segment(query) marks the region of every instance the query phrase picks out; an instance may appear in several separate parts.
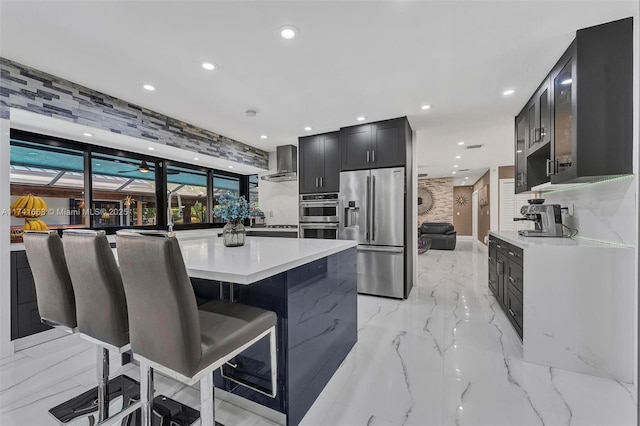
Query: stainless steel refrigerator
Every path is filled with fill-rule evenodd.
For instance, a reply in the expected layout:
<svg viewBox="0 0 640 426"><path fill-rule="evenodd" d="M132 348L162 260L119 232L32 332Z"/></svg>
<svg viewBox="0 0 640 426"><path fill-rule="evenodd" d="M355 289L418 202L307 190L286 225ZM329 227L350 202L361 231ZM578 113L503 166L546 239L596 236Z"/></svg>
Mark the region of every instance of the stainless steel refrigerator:
<svg viewBox="0 0 640 426"><path fill-rule="evenodd" d="M398 298L404 298L405 248L404 238L405 222L405 167L340 172L340 194L341 206L344 210L340 224L340 239L356 240L358 244L358 261L357 272L358 292L363 293Z"/></svg>

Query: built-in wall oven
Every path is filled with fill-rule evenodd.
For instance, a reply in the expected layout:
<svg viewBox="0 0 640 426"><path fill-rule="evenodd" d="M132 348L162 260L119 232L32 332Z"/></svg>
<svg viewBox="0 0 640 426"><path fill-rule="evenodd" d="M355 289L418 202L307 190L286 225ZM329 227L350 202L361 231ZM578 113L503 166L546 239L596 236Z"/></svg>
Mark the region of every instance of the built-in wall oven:
<svg viewBox="0 0 640 426"><path fill-rule="evenodd" d="M327 193L325 194L306 194L300 195L300 207L299 211L300 227L300 238L331 239L339 239L340 206L339 193Z"/></svg>

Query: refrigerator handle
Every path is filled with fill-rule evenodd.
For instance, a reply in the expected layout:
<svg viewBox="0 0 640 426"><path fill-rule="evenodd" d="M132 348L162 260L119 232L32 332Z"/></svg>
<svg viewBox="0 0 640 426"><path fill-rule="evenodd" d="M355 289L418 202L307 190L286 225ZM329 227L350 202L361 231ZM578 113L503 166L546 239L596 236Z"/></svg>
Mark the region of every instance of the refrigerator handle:
<svg viewBox="0 0 640 426"><path fill-rule="evenodd" d="M369 239L370 225L370 213L371 215L370 208L370 177L368 176L367 175L366 182L366 234L365 238L368 242Z"/></svg>
<svg viewBox="0 0 640 426"><path fill-rule="evenodd" d="M375 241L375 229L376 225L375 210L375 204L376 190L375 185L376 181L375 176L372 176L372 189L371 193L372 198L371 205L371 225L372 241Z"/></svg>

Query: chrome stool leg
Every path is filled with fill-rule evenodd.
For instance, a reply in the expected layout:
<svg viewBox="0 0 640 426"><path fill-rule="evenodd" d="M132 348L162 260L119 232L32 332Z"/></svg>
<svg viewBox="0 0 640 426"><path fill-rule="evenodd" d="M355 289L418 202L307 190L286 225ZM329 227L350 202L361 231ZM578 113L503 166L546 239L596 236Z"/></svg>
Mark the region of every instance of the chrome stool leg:
<svg viewBox="0 0 640 426"><path fill-rule="evenodd" d="M152 426L153 412L153 405L154 383L153 370L147 363L141 362L140 364L141 384L140 388L142 405L141 410L141 426Z"/></svg>
<svg viewBox="0 0 640 426"><path fill-rule="evenodd" d="M102 421L109 417L109 393L108 389L109 375L109 351L108 349L97 346L97 377L98 381L97 392L98 416L98 421Z"/></svg>

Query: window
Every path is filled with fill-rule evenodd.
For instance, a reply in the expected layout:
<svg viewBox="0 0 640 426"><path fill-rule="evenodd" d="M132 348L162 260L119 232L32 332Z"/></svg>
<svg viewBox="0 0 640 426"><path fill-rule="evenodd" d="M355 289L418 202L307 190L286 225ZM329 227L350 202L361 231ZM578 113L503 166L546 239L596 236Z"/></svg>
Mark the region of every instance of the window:
<svg viewBox="0 0 640 426"><path fill-rule="evenodd" d="M140 226L157 225L157 206L155 172L155 163L130 157L116 156L99 153L92 153L91 157L92 171L92 202L93 228Z"/></svg>
<svg viewBox="0 0 640 426"><path fill-rule="evenodd" d="M42 198L46 206L38 209L47 214L38 218L45 223L49 229L62 229L72 227L88 227L88 219L83 215L84 201L84 154L81 148L61 144L53 145L45 145L24 140L11 134L10 163L11 205L20 197L30 194ZM22 229L29 218L11 217L11 229Z"/></svg>
<svg viewBox="0 0 640 426"><path fill-rule="evenodd" d="M228 193L245 196L255 207L258 202L258 176L245 176L207 168L178 163L167 163L165 171L161 168L164 160L150 156L120 151L16 130L11 130L10 168L11 196L12 204L20 197L30 194L43 198L47 207L45 216L39 218L51 229L62 229L70 227L83 227L102 228L110 232L125 227L147 227L164 228L170 223L182 228L219 227L225 222L212 216L213 206L221 195ZM24 228L26 218L34 221L38 218L11 217L11 227L17 231Z"/></svg>
<svg viewBox="0 0 640 426"><path fill-rule="evenodd" d="M225 194L232 194L237 196L241 195L240 176L226 175L219 174L215 173L213 179L213 188L214 206L218 204L219 197ZM225 223L225 221L220 218L214 217L214 223Z"/></svg>
<svg viewBox="0 0 640 426"><path fill-rule="evenodd" d="M248 175L249 189L249 202L251 206L255 208L259 208L259 192L258 188L259 186L259 182L258 175Z"/></svg>
<svg viewBox="0 0 640 426"><path fill-rule="evenodd" d="M207 172L203 170L197 170L171 165L167 165L167 188L168 204L170 207L170 216L167 220L172 220L174 225L201 223L205 223L209 222L209 213L207 197Z"/></svg>

